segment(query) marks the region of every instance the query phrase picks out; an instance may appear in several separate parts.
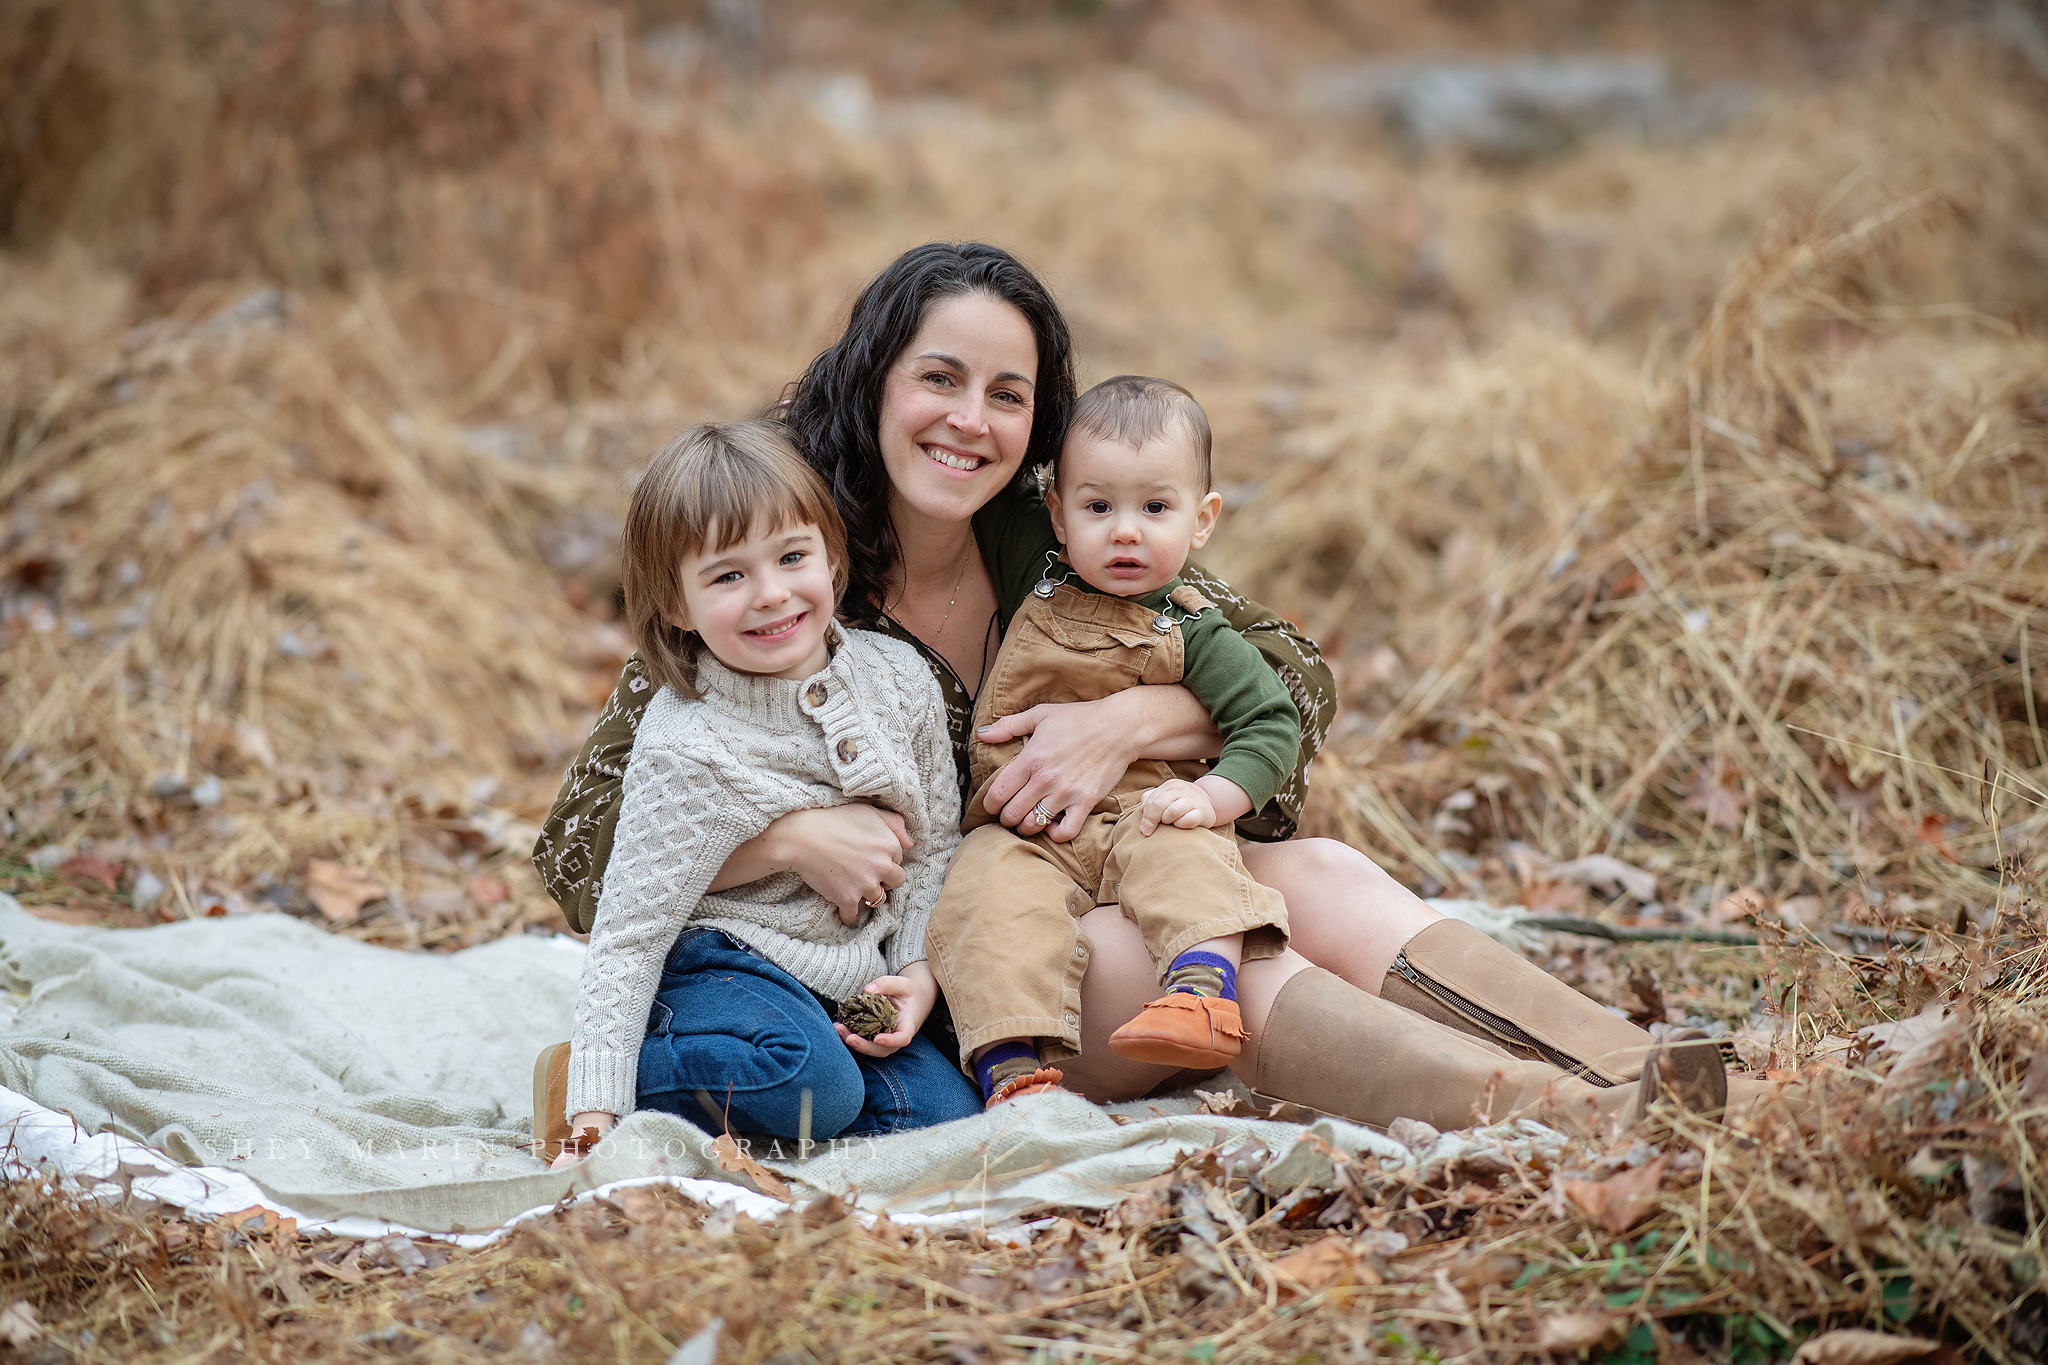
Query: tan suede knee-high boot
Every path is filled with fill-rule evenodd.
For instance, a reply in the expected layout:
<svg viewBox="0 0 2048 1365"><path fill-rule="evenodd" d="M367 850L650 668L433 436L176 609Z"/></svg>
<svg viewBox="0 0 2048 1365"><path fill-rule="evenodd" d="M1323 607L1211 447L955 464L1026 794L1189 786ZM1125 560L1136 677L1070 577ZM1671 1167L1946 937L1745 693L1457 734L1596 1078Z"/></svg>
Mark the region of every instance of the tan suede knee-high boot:
<svg viewBox="0 0 2048 1365"><path fill-rule="evenodd" d="M1414 934L1405 944L1381 986L1381 997L1443 1025L1502 1046L1518 1058L1543 1061L1604 1086L1638 1080L1654 1040L1648 1032L1621 1018L1472 926L1447 917Z"/></svg>
<svg viewBox="0 0 2048 1365"><path fill-rule="evenodd" d="M1317 967L1293 975L1278 993L1252 1045L1240 1057L1236 1070L1255 1091L1381 1128L1404 1116L1444 1129L1465 1128L1479 1121L1531 1117L1568 1132L1586 1132L1635 1122L1659 1094L1669 1094L1687 1109L1712 1113L1727 1102L1725 1077L1712 1044L1682 1044L1658 1050L1648 1079L1626 1086L1597 1086L1546 1063L1515 1058L1500 1049L1388 1003Z"/></svg>

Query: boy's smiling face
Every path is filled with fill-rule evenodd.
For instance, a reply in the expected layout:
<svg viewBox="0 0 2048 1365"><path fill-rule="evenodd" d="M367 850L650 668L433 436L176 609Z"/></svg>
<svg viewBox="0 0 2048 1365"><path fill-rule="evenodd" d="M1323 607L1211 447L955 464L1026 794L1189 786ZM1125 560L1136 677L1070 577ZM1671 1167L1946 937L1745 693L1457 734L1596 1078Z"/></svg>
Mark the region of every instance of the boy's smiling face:
<svg viewBox="0 0 2048 1365"><path fill-rule="evenodd" d="M768 530L756 525L742 541L722 549L711 548L720 537L711 535L697 553L685 557L680 568L683 601L676 625L699 634L710 653L734 672L799 680L823 669L830 659L825 636L835 605L833 571L819 529L799 522Z"/></svg>
<svg viewBox="0 0 2048 1365"><path fill-rule="evenodd" d="M1220 496L1204 487L1200 459L1178 424L1140 449L1081 430L1071 432L1063 449L1056 483L1047 490L1047 504L1056 533L1074 570L1091 586L1118 597L1139 597L1161 588L1181 571L1190 553L1207 542L1222 508Z"/></svg>

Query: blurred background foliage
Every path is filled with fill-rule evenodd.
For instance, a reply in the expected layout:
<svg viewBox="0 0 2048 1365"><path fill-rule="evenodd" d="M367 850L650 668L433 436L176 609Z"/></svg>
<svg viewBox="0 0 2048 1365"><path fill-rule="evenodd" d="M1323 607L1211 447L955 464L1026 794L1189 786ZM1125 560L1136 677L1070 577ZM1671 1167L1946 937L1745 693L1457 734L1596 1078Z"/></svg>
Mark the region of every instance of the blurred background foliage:
<svg viewBox="0 0 2048 1365"><path fill-rule="evenodd" d="M997 240L1045 274L1076 324L1084 381L1131 369L1181 378L1211 409L1231 513L1215 562L1325 643L1348 705L1318 773L1314 827L1365 846L1415 886L1564 908L1594 895L1549 867L1595 853L1649 868L1658 888L1611 907L1621 917L1698 919L1747 884L1767 917L1983 917L2009 862L2031 849L2048 763L2038 726L2048 224L2048 18L2017 0L1954 4L1104 0L1100 3L482 0L20 0L0 14L0 700L9 883L33 902L82 918L314 904L312 864L361 871L374 895L327 918L392 942L454 945L551 917L520 855L625 648L613 618L617 519L634 466L682 423L759 411L835 331L856 288L902 248L935 237Z"/></svg>

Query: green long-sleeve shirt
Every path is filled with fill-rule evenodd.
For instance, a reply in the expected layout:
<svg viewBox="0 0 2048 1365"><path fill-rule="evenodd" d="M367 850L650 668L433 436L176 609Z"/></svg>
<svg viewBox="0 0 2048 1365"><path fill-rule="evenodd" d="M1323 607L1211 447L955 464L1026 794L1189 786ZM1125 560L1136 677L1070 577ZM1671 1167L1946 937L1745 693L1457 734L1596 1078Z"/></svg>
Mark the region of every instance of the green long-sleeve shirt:
<svg viewBox="0 0 2048 1365"><path fill-rule="evenodd" d="M1153 592L1131 600L1142 608L1176 621L1183 640L1183 670L1180 683L1204 706L1223 739L1222 753L1209 766L1209 775L1228 779L1246 792L1254 812L1261 810L1282 790L1291 774L1302 739L1301 717L1283 685L1256 647L1235 631L1220 610L1211 606L1192 614L1170 598L1184 581L1179 576ZM1083 592L1110 595L1083 580L1063 560L1056 563L1054 577Z"/></svg>

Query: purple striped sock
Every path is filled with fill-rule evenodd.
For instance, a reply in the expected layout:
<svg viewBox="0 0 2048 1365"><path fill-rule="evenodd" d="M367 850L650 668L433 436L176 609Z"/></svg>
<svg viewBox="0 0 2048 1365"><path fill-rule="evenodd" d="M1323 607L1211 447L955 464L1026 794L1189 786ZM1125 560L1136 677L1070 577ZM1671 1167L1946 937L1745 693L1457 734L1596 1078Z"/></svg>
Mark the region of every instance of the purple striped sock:
<svg viewBox="0 0 2048 1365"><path fill-rule="evenodd" d="M1212 984L1216 998L1236 1001L1236 966L1218 954L1191 949L1179 955L1173 960L1167 975L1166 988L1169 993L1176 991L1200 995L1212 994L1210 990L1203 990L1202 986Z"/></svg>

